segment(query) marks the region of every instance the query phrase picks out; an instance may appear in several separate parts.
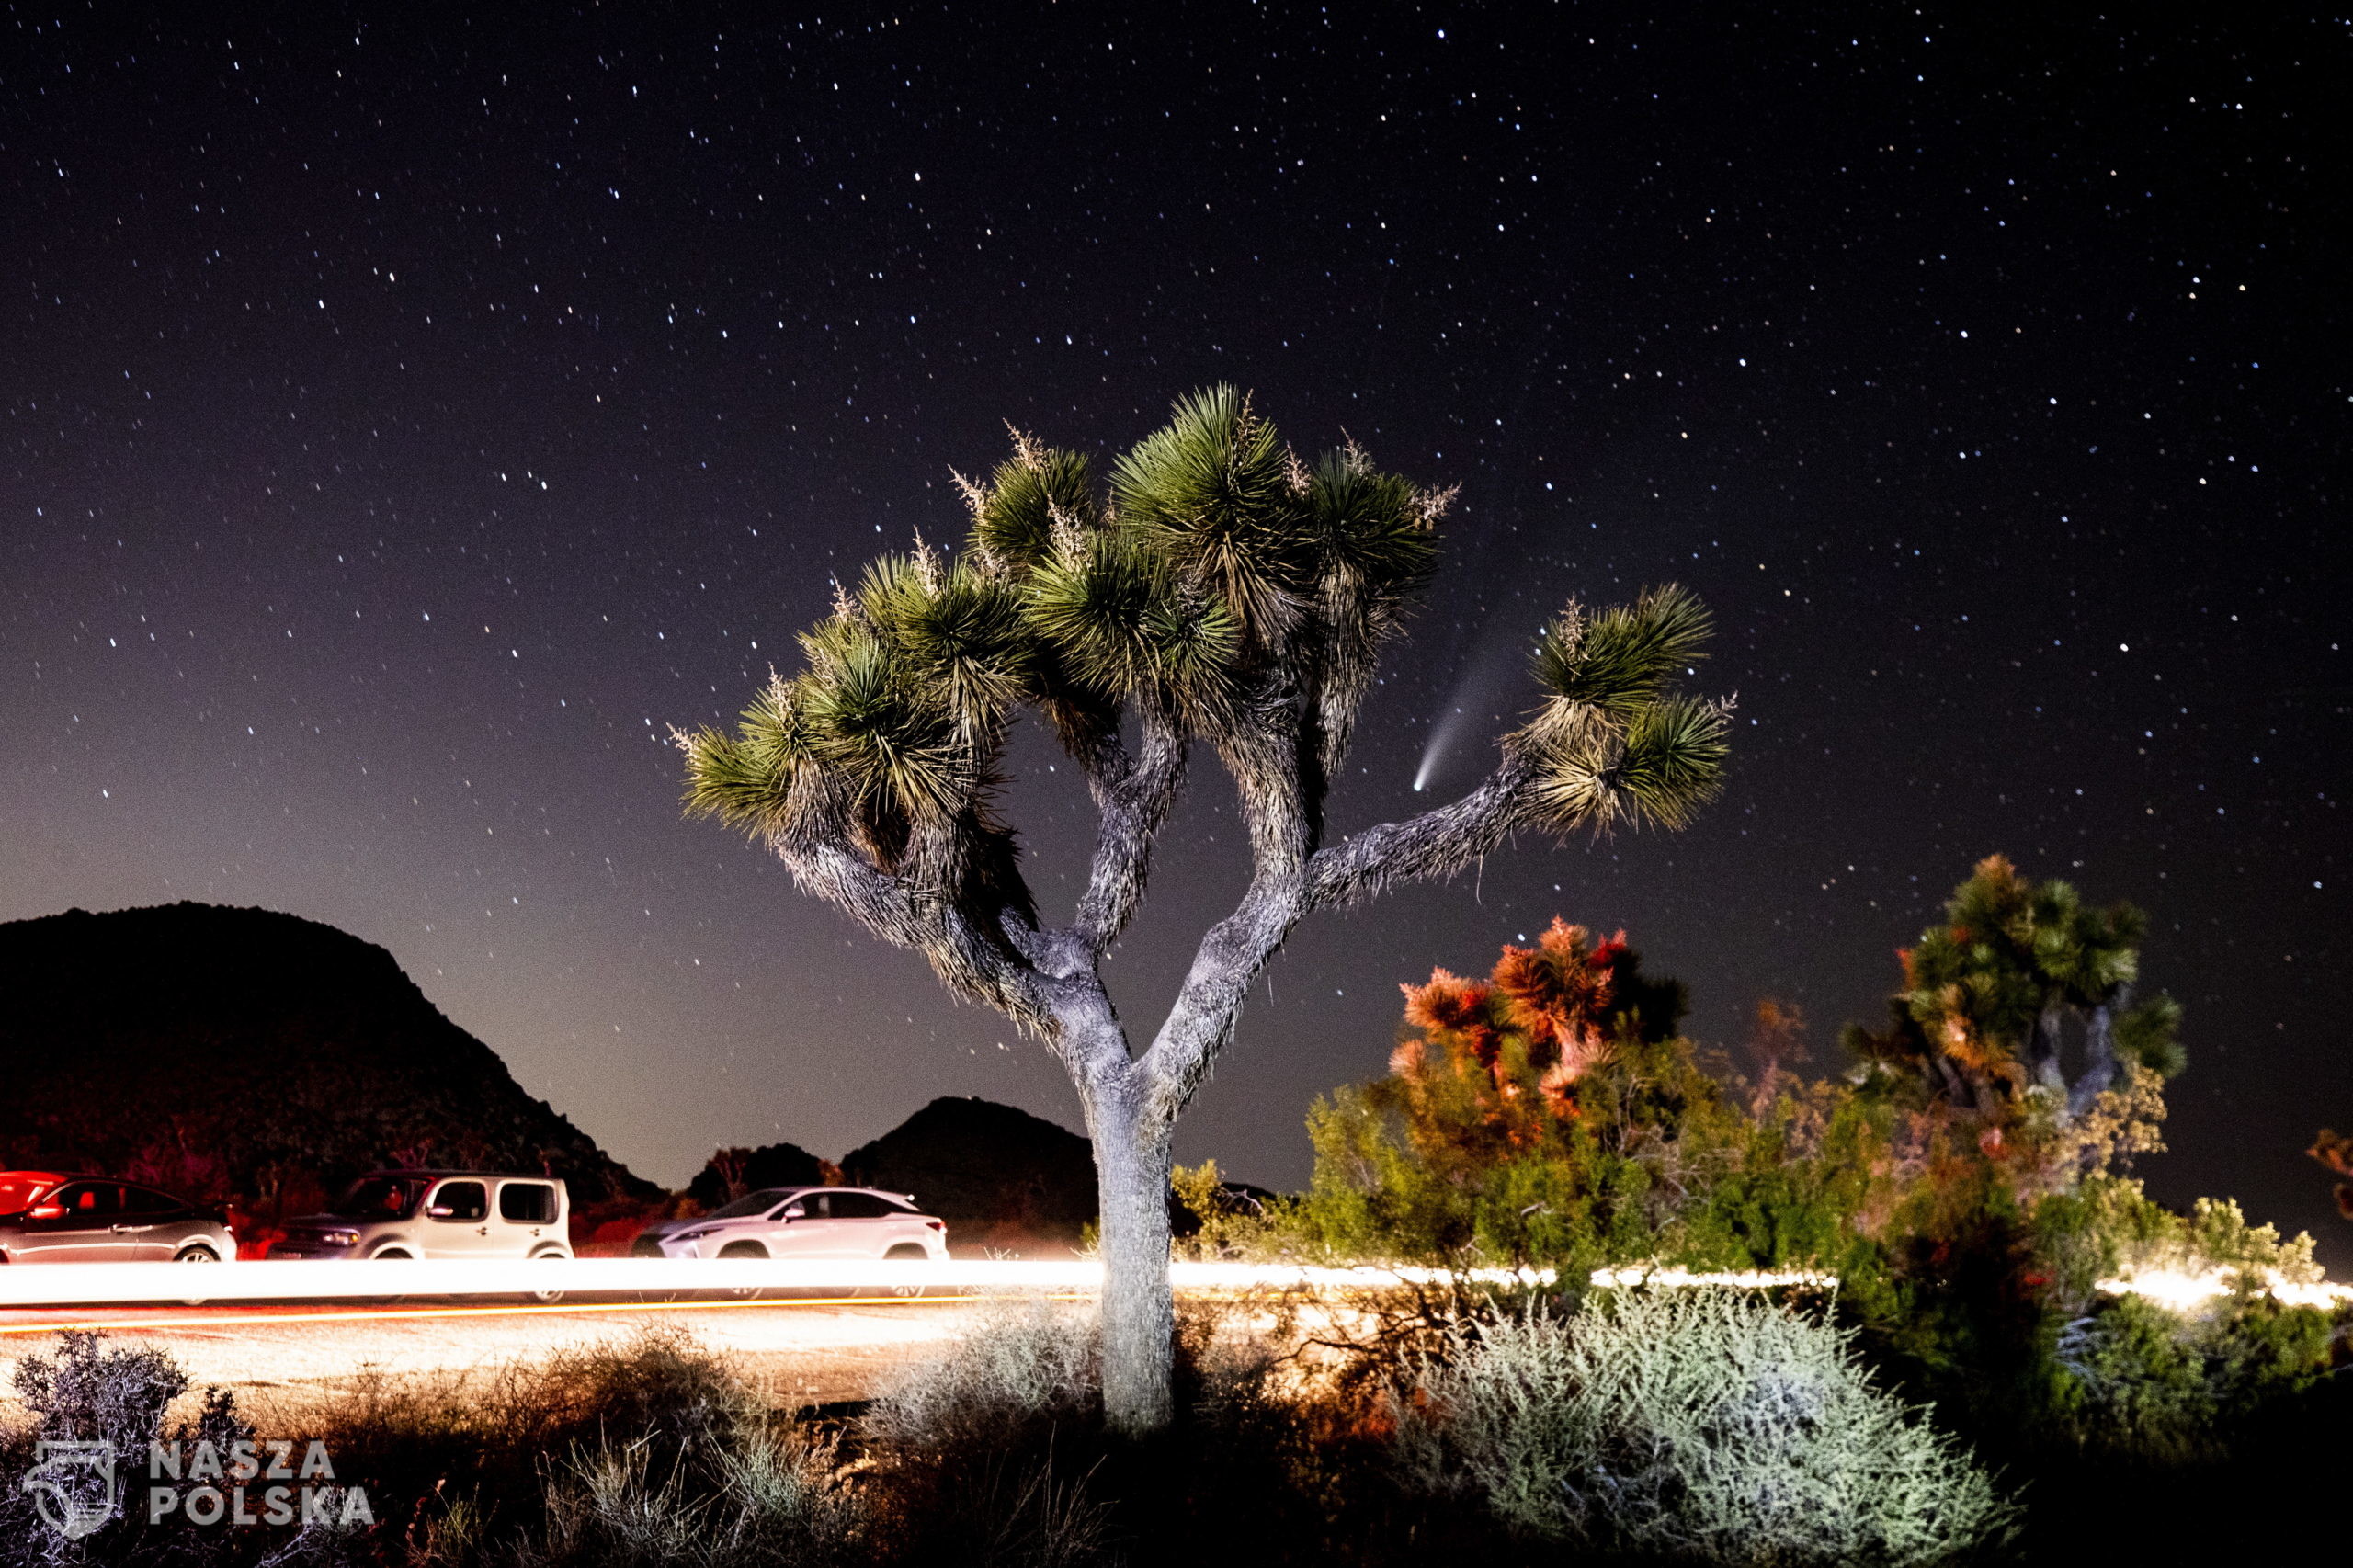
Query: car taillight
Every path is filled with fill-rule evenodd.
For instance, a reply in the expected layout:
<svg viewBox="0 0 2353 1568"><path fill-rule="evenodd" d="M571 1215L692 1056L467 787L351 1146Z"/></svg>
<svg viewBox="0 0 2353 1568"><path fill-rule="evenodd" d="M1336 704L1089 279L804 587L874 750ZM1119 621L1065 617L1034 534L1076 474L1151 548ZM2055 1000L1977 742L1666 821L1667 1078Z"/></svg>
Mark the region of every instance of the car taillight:
<svg viewBox="0 0 2353 1568"><path fill-rule="evenodd" d="M936 1219L932 1219L926 1221L928 1228L937 1232L944 1231L944 1222Z"/></svg>

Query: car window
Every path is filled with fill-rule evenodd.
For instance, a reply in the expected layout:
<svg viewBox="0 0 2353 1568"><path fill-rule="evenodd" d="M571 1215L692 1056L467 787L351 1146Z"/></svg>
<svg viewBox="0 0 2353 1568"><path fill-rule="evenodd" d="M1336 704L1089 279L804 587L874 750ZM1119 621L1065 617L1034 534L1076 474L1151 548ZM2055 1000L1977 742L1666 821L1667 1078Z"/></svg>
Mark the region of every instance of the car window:
<svg viewBox="0 0 2353 1568"><path fill-rule="evenodd" d="M499 1194L499 1211L502 1219L511 1222L529 1224L546 1224L554 1221L556 1210L555 1192L552 1187L540 1183L509 1182L502 1185Z"/></svg>
<svg viewBox="0 0 2353 1568"><path fill-rule="evenodd" d="M864 1219L886 1217L892 1212L892 1205L875 1194L846 1191L831 1194L831 1216L841 1219Z"/></svg>
<svg viewBox="0 0 2353 1568"><path fill-rule="evenodd" d="M53 1199L65 1207L70 1217L78 1219L116 1216L122 1211L121 1187L111 1183L74 1183L62 1189Z"/></svg>
<svg viewBox="0 0 2353 1568"><path fill-rule="evenodd" d="M710 1211L704 1219L728 1219L747 1217L764 1213L783 1196L779 1189L762 1189L733 1201Z"/></svg>
<svg viewBox="0 0 2353 1568"><path fill-rule="evenodd" d="M810 1219L826 1218L830 1195L823 1192L802 1193L785 1211L789 1216L798 1210L800 1217Z"/></svg>
<svg viewBox="0 0 2353 1568"><path fill-rule="evenodd" d="M421 1180L380 1176L363 1177L350 1186L331 1210L339 1216L360 1220L381 1221L407 1218L413 1211L425 1184Z"/></svg>
<svg viewBox="0 0 2353 1568"><path fill-rule="evenodd" d="M125 1187L125 1209L128 1213L142 1215L156 1215L177 1212L188 1207L179 1200L164 1192L135 1187Z"/></svg>
<svg viewBox="0 0 2353 1568"><path fill-rule="evenodd" d="M488 1210L485 1185L478 1181L452 1181L442 1184L432 1200L432 1208L449 1210L448 1213L436 1217L456 1221L478 1221L485 1218Z"/></svg>

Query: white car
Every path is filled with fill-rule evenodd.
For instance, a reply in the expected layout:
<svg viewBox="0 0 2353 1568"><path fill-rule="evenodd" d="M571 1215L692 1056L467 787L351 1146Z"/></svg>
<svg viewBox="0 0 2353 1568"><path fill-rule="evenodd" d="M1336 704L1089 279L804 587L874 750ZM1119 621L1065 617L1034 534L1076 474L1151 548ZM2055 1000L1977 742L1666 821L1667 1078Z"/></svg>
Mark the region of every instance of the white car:
<svg viewBox="0 0 2353 1568"><path fill-rule="evenodd" d="M631 1249L636 1256L709 1258L725 1257L925 1259L948 1260L944 1221L920 1212L910 1196L858 1187L824 1187L757 1190L690 1221L673 1222L660 1233L642 1234Z"/></svg>
<svg viewBox="0 0 2353 1568"><path fill-rule="evenodd" d="M569 1258L568 1191L565 1182L542 1176L404 1168L371 1172L351 1184L331 1211L291 1221L266 1255L268 1259Z"/></svg>

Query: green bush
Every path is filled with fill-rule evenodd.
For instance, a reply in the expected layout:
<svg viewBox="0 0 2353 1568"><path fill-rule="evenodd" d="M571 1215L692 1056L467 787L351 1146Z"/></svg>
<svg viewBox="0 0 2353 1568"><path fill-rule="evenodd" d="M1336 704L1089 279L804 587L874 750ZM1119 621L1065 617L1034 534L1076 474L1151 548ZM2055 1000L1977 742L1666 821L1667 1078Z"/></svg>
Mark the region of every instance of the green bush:
<svg viewBox="0 0 2353 1568"><path fill-rule="evenodd" d="M2327 1314L2308 1307L2286 1307L2264 1293L2242 1290L2203 1312L2184 1313L2138 1297L2109 1297L2063 1327L2055 1355L2069 1375L2075 1431L2087 1447L2168 1460L2220 1458L2238 1426L2273 1403L2313 1385L2327 1369L2332 1326Z"/></svg>
<svg viewBox="0 0 2353 1568"><path fill-rule="evenodd" d="M1988 1474L1918 1413L1871 1382L1844 1332L1730 1290L1597 1293L1574 1319L1524 1312L1461 1324L1444 1358L1427 1358L1398 1398L1396 1451L1402 1472L1425 1492L1473 1494L1515 1530L1597 1546L1734 1564L1938 1563L2006 1536L2015 1516Z"/></svg>

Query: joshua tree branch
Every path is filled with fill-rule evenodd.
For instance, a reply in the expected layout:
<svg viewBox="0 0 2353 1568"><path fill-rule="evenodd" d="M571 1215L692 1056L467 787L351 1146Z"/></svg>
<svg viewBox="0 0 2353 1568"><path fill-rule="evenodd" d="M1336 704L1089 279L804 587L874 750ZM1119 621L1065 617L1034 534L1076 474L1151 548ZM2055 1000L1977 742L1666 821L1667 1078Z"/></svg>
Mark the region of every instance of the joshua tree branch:
<svg viewBox="0 0 2353 1568"><path fill-rule="evenodd" d="M951 992L1005 1012L1015 1023L1055 1045L1058 1033L1044 981L1029 956L1006 937L1006 927L1029 928L1009 903L1000 906L995 920L977 923L948 898L922 892L904 879L881 870L852 845L811 835L779 844L777 850L803 891L830 902L886 943L922 953Z"/></svg>
<svg viewBox="0 0 2353 1568"><path fill-rule="evenodd" d="M1301 868L1265 856L1239 907L1205 937L1176 1004L1139 1066L1149 1080L1155 1112L1173 1120L1206 1076L1216 1054L1230 1039L1248 988L1301 919L1315 909L1355 902L1397 883L1458 872L1500 843L1518 817L1529 769L1509 752L1495 772L1462 800L1403 822L1374 826L1311 856Z"/></svg>
<svg viewBox="0 0 2353 1568"><path fill-rule="evenodd" d="M1452 803L1405 820L1371 826L1316 853L1307 866L1304 891L1309 910L1347 906L1406 882L1456 874L1497 846L1521 819L1532 769L1516 752L1507 749L1495 770L1476 789Z"/></svg>
<svg viewBox="0 0 2353 1568"><path fill-rule="evenodd" d="M1155 840L1182 784L1188 746L1182 728L1166 711L1149 709L1142 714L1139 749L1131 755L1115 733L1081 763L1087 772L1101 820L1089 884L1081 900L1073 933L1081 960L1089 963L1102 956L1128 924L1143 892Z"/></svg>

